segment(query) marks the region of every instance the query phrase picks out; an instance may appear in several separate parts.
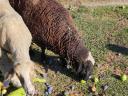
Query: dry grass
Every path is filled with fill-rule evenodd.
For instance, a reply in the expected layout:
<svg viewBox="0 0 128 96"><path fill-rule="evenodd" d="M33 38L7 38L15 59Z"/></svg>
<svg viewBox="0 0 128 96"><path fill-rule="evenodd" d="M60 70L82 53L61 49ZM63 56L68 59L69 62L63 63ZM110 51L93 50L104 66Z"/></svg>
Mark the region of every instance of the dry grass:
<svg viewBox="0 0 128 96"><path fill-rule="evenodd" d="M78 7L82 5L83 6L89 6L93 7L100 6L107 6L112 5L110 6L121 5L128 5L128 0L56 0L58 1L67 8L71 7L72 6Z"/></svg>

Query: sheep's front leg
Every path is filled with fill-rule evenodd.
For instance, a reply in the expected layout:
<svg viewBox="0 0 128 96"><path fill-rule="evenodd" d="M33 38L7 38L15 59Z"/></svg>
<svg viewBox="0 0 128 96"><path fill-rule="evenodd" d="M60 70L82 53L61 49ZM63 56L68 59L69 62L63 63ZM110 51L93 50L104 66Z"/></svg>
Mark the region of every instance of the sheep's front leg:
<svg viewBox="0 0 128 96"><path fill-rule="evenodd" d="M31 81L30 74L32 72L33 66L32 62L30 61L26 62L22 62L17 64L16 65L14 69L18 77L19 77L22 84L25 89L25 90L27 94L27 95L31 95L34 96L32 95L36 94L36 92L34 86L33 86Z"/></svg>
<svg viewBox="0 0 128 96"><path fill-rule="evenodd" d="M32 48L32 43L29 49L29 54L32 58L35 54Z"/></svg>
<svg viewBox="0 0 128 96"><path fill-rule="evenodd" d="M1 50L1 48L0 48L0 69L4 77L4 80L7 81L7 80L12 83L15 87L21 87L21 84L19 78L16 76L16 74L14 73L13 74L10 74L11 71L13 67L12 61L10 60L10 58L8 57L7 52L3 51L3 50ZM10 74L10 75L9 74ZM9 77L8 77L9 76Z"/></svg>

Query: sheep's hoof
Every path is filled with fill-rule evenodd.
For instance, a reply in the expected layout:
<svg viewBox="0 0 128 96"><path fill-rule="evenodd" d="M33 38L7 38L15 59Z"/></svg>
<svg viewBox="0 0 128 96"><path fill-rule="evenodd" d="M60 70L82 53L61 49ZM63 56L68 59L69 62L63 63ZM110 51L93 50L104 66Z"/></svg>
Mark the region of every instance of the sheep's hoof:
<svg viewBox="0 0 128 96"><path fill-rule="evenodd" d="M18 88L22 86L20 82L18 81L12 81L10 82L14 85L13 86Z"/></svg>
<svg viewBox="0 0 128 96"><path fill-rule="evenodd" d="M34 96L38 93L37 92L33 86L28 88L26 94L27 92L27 96Z"/></svg>
<svg viewBox="0 0 128 96"><path fill-rule="evenodd" d="M16 75L14 75L11 79L11 84L12 82L13 86L17 87L21 87L22 86L20 82L20 81Z"/></svg>

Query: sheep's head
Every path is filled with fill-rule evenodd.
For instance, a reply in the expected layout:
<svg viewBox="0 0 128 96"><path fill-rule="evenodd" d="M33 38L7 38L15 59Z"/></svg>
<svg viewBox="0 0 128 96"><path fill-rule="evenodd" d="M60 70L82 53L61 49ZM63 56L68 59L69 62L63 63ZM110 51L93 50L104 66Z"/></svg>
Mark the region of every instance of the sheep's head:
<svg viewBox="0 0 128 96"><path fill-rule="evenodd" d="M81 51L74 63L76 64L73 64L73 70L74 68L78 76L82 79L86 80L87 81L90 77L92 74L93 70L93 66L95 62L95 61L92 55L91 56L91 52L88 52L83 50L81 54Z"/></svg>

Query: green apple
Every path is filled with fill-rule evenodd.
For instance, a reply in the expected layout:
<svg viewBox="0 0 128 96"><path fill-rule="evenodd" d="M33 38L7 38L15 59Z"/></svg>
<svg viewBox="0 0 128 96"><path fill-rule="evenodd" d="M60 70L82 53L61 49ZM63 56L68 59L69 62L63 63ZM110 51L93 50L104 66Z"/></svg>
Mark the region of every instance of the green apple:
<svg viewBox="0 0 128 96"><path fill-rule="evenodd" d="M85 80L81 80L80 82L81 84L85 84L87 82Z"/></svg>
<svg viewBox="0 0 128 96"><path fill-rule="evenodd" d="M121 80L124 81L128 80L127 79L127 75L123 74L121 76Z"/></svg>
<svg viewBox="0 0 128 96"><path fill-rule="evenodd" d="M98 83L99 81L98 77L94 77L94 83Z"/></svg>
<svg viewBox="0 0 128 96"><path fill-rule="evenodd" d="M122 7L124 10L126 8L124 4Z"/></svg>
<svg viewBox="0 0 128 96"><path fill-rule="evenodd" d="M26 96L24 89L22 87L20 88L19 88L12 92L7 95L8 96Z"/></svg>

